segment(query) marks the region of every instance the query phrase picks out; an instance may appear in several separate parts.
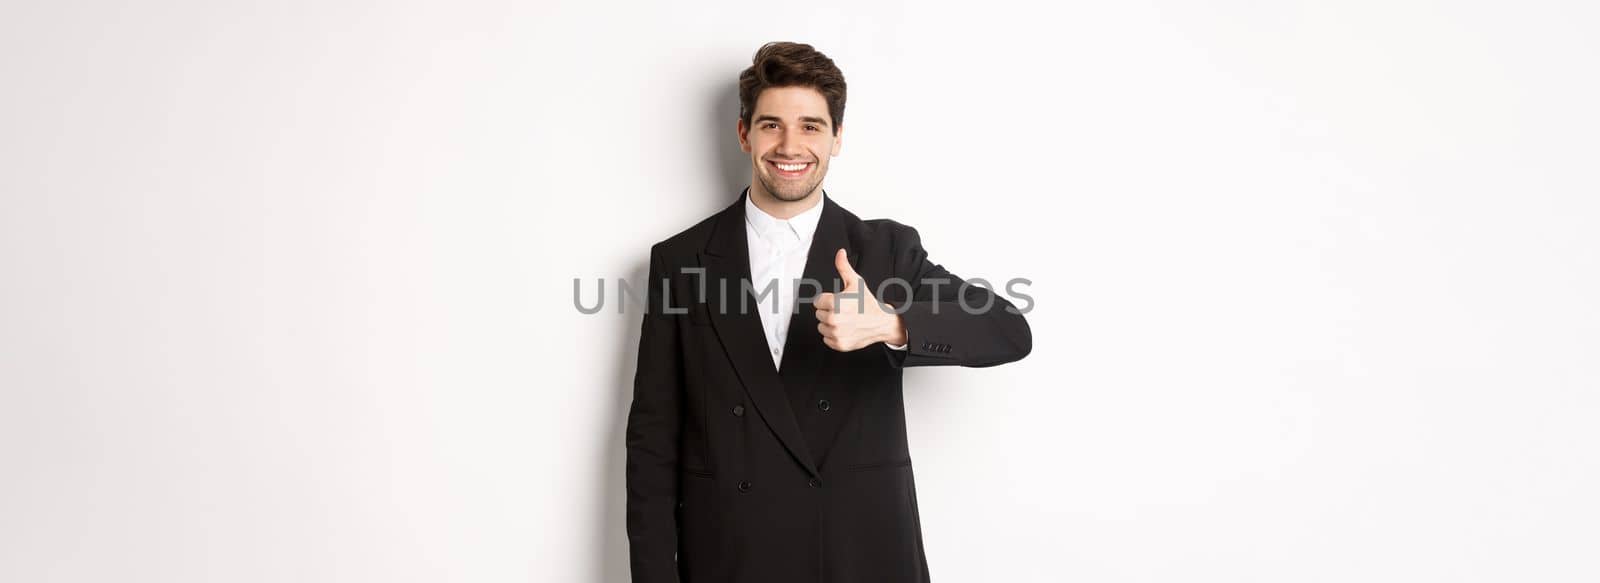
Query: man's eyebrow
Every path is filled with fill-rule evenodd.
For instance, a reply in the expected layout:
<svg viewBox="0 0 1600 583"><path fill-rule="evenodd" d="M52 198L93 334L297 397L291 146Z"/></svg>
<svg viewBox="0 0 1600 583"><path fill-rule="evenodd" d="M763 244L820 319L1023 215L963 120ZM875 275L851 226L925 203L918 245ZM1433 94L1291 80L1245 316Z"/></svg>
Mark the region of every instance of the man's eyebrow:
<svg viewBox="0 0 1600 583"><path fill-rule="evenodd" d="M817 123L827 128L829 122L823 118L811 116L803 116L799 118L801 122ZM774 121L782 123L781 119L775 116L763 114L755 117L754 122L768 121Z"/></svg>

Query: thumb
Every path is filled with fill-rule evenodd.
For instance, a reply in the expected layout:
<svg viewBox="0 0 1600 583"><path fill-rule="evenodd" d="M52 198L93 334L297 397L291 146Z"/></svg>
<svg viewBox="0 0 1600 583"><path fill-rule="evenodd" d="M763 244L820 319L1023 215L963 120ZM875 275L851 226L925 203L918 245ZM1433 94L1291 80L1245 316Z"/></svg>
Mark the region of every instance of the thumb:
<svg viewBox="0 0 1600 583"><path fill-rule="evenodd" d="M836 268L844 282L844 290L856 290L860 277L849 263L846 250L842 248L837 251L835 260Z"/></svg>

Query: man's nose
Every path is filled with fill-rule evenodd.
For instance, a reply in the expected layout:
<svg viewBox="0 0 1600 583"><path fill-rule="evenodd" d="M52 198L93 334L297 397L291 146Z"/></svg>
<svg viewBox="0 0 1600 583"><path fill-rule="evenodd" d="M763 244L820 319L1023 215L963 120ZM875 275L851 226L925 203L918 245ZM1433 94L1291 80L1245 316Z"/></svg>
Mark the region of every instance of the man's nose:
<svg viewBox="0 0 1600 583"><path fill-rule="evenodd" d="M780 155L797 155L803 152L801 145L801 141L797 133L791 130L785 129L780 137L777 150Z"/></svg>

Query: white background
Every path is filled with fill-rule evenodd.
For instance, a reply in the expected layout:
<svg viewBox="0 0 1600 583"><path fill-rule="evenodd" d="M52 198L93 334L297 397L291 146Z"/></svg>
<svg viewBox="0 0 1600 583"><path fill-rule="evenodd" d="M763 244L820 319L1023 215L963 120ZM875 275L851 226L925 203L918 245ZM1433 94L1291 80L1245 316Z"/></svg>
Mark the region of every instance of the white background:
<svg viewBox="0 0 1600 583"><path fill-rule="evenodd" d="M1594 3L1441 1L988 3L946 7L918 4L336 2L6 2L0 22L0 581L319 581L626 582L621 441L638 337L638 310L582 316L573 305L572 279L641 278L649 245L730 204L749 177L735 138L736 76L765 40L805 40L835 58L850 82L843 148L824 185L850 211L918 226L933 259L963 277L1032 278L1034 353L1019 363L992 369L908 370L907 405L930 568L939 582L1600 581L1600 427L1600 204L1596 10Z"/></svg>

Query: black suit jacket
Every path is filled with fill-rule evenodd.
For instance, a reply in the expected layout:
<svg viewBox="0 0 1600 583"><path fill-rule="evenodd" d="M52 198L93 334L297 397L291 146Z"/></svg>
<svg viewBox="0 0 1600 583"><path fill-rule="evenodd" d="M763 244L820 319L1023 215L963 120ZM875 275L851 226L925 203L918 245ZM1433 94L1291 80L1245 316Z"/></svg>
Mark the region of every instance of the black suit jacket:
<svg viewBox="0 0 1600 583"><path fill-rule="evenodd" d="M652 247L633 398L626 431L627 530L634 583L912 583L928 581L902 398L902 367L928 365L990 366L1021 359L1031 351L1031 332L1023 316L1004 298L981 287L967 285L928 258L915 229L887 219L863 221L827 197L808 255L803 277L826 284L824 290L802 289L787 337L781 370L774 369L749 281L744 209L748 188L740 199L719 213ZM823 344L808 296L840 288L833 255L844 247L854 267L880 299L902 310L909 350L895 351L880 343L852 352L836 352ZM907 283L882 285L892 277Z"/></svg>

